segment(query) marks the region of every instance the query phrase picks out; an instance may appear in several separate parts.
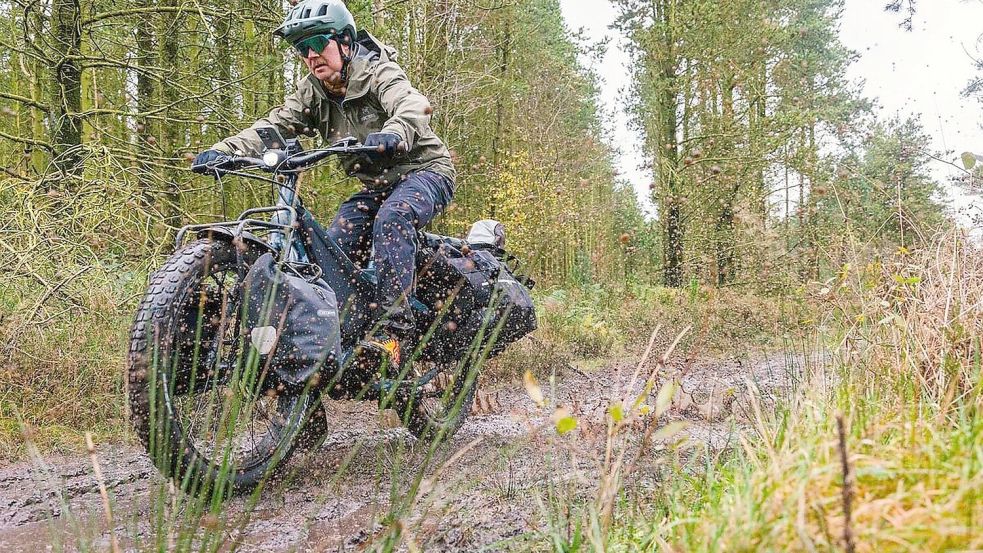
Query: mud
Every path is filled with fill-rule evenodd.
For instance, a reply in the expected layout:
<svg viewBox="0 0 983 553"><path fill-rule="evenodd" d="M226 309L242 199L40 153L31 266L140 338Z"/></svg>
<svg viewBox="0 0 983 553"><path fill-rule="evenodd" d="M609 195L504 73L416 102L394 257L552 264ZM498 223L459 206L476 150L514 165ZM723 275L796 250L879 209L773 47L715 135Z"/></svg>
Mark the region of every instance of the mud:
<svg viewBox="0 0 983 553"><path fill-rule="evenodd" d="M563 407L578 420L577 429L559 437L549 419L553 409L539 409L519 382L500 384L486 391L494 394L492 413L473 414L450 443L444 445L428 460L428 444L420 444L367 403L326 402L333 432L319 450L292 460L290 474L266 487L257 501L238 497L227 502L221 517L189 522L195 532L208 528L221 537L212 543L220 550L263 551L355 551L377 549L396 526L402 529L398 550L440 551L513 550L544 543L550 534L567 535L577 519L576 506L597 497L600 455L605 446L607 411L612 399L639 394L641 381L630 394L627 389L639 361L636 357L590 371L569 367L540 383L551 405ZM0 551L109 550L115 534L121 550L180 549L190 545L180 541L183 532L167 525L180 520L180 501L140 449L123 446L99 447L98 457L112 505L114 532L109 531L97 482L88 456L45 458L0 469ZM744 359L683 361L662 371L659 383L674 377L682 388L662 423L685 420L686 428L668 440L640 441L648 427L642 420L614 445L631 450L630 459L640 459L625 485L646 494L659 485L661 461L671 448L677 456L707 448L718 450L734 446L739 432L750 432L755 409L770 410L804 375L822 364L820 359L774 355ZM643 379L655 364L651 360L643 370ZM409 492L419 480L419 494ZM655 401L656 386L647 403ZM152 522L163 513L165 522Z"/></svg>

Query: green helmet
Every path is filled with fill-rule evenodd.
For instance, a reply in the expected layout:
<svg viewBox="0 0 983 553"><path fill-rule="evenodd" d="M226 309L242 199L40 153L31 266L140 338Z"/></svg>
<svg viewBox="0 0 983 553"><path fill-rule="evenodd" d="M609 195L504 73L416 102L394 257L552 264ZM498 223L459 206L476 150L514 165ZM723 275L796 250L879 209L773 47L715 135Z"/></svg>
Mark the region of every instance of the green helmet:
<svg viewBox="0 0 983 553"><path fill-rule="evenodd" d="M357 29L354 18L343 2L339 0L302 0L290 10L282 24L274 30L273 34L293 43L318 34L347 36L353 44L356 39Z"/></svg>

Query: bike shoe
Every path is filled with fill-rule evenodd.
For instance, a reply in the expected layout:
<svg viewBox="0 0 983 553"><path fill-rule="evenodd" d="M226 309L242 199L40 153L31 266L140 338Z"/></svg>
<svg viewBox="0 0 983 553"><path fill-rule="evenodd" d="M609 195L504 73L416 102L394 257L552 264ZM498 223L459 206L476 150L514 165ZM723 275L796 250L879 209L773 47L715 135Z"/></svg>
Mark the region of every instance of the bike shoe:
<svg viewBox="0 0 983 553"><path fill-rule="evenodd" d="M398 370L401 366L402 358L402 353L400 344L400 340L393 336L383 334L369 336L359 342L358 346L360 357L367 361L372 357L371 353L378 357L378 364L381 368L383 362L388 362L388 367Z"/></svg>

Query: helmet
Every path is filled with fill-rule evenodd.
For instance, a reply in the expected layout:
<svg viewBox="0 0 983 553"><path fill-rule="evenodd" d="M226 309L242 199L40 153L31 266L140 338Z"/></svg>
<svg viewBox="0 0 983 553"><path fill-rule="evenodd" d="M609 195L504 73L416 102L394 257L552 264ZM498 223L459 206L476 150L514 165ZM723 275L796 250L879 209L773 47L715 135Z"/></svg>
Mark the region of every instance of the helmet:
<svg viewBox="0 0 983 553"><path fill-rule="evenodd" d="M347 36L352 43L356 41L357 28L353 16L341 0L302 0L290 10L282 24L274 30L273 34L291 42L296 42L318 34Z"/></svg>

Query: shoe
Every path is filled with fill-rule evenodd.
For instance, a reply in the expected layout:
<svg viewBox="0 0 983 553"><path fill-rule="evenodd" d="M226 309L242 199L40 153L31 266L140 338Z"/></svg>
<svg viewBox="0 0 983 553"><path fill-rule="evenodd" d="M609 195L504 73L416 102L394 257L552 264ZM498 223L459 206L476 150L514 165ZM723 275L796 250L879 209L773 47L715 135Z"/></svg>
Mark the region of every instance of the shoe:
<svg viewBox="0 0 983 553"><path fill-rule="evenodd" d="M397 337L384 333L370 335L358 343L360 348L373 352L379 355L384 359L388 359L390 368L397 368L401 367L402 355L400 341Z"/></svg>

